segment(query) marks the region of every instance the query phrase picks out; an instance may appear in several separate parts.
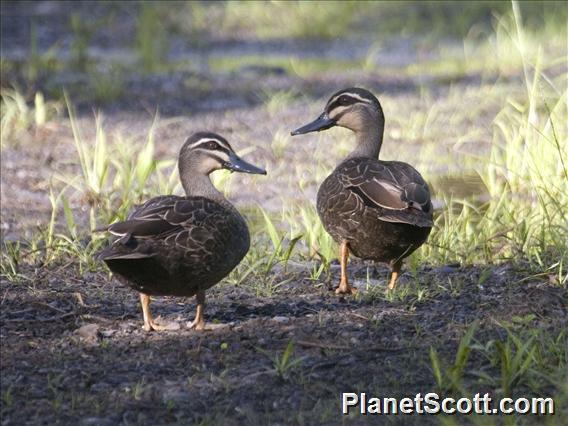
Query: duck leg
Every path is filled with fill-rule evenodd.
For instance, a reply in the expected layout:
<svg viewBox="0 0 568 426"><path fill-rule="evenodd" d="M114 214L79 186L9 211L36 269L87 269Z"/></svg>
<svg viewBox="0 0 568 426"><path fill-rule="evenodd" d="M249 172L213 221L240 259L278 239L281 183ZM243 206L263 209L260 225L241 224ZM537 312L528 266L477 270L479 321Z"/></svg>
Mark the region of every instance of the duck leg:
<svg viewBox="0 0 568 426"><path fill-rule="evenodd" d="M152 314L150 308L150 296L140 292L140 299L142 307L143 312L144 326L143 325L144 330L149 332L153 330L158 331L174 330L179 329L179 324L175 323L160 325L154 322Z"/></svg>
<svg viewBox="0 0 568 426"><path fill-rule="evenodd" d="M397 279L399 275L402 264L402 260L396 260L392 265L392 271L391 278L388 285L388 290L393 290L396 284Z"/></svg>
<svg viewBox="0 0 568 426"><path fill-rule="evenodd" d="M205 291L198 291L196 295L197 307L196 311L196 315L194 321L188 324L188 328L192 329L193 327L197 330L204 330L205 326L204 315L203 316L205 301Z"/></svg>
<svg viewBox="0 0 568 426"><path fill-rule="evenodd" d="M347 264L349 253L348 241L344 241L341 243L340 252L341 278L339 286L335 291L336 294L354 294L358 291L349 285L347 274Z"/></svg>

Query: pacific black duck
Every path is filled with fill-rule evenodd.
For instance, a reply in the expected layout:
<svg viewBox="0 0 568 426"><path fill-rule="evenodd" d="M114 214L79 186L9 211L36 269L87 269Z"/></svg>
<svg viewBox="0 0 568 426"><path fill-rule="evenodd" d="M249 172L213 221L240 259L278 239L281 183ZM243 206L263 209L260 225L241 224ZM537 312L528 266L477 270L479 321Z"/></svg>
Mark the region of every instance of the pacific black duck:
<svg viewBox="0 0 568 426"><path fill-rule="evenodd" d="M113 243L98 255L121 282L140 292L145 331L169 329L169 327L154 323L149 306L151 296L167 295L188 297L196 294L197 308L195 320L189 324L189 328L204 329L205 325L203 314L205 298L205 291L220 281L239 263L249 250L250 238L246 222L239 213L212 184L209 174L218 169L257 174L266 174L265 170L252 165L239 158L225 139L215 133L199 132L189 137L180 150L178 163L180 177L186 196L166 195L153 198L133 210L125 221L111 224L101 229L117 236Z"/></svg>
<svg viewBox="0 0 568 426"><path fill-rule="evenodd" d="M326 230L340 245L341 280L336 294L353 294L356 290L349 285L346 268L349 251L361 258L391 264L392 274L387 288L394 288L403 260L425 242L433 225L433 210L428 186L420 174L409 164L396 161L382 161L378 159L383 139L384 115L378 99L369 91L359 88L348 88L335 93L326 104L324 111L316 120L291 132L295 135L324 130L337 126L345 127L355 132L357 142L356 147L323 182L317 194L317 211Z"/></svg>

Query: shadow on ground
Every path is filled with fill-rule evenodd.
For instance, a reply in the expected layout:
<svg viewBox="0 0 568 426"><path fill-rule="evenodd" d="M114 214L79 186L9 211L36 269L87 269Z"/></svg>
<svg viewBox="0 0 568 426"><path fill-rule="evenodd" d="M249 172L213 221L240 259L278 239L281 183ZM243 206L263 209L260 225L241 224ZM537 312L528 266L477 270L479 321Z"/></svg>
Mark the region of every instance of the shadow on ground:
<svg viewBox="0 0 568 426"><path fill-rule="evenodd" d="M2 354L3 424L41 423L106 424L129 423L145 424L186 423L242 424L247 422L309 424L340 424L340 392L364 392L380 396L405 396L437 390L429 358L429 346L434 346L443 359L451 361L465 329L476 320L481 324L476 336L481 342L505 337L501 324L524 317L557 335L566 325L566 292L540 282L520 279L519 271L507 264L492 270L490 277L479 284L483 271L473 267L422 268L416 277L405 274L394 298L386 300L382 279L367 288L357 279L361 291L357 298L337 298L324 283L300 276L272 297L258 297L250 287L221 284L209 292L206 315L209 322L227 325L205 333L185 329L184 324L193 317L194 302L173 298L157 298L152 306L155 314L182 324L181 330L148 334L141 329L141 317L137 295L101 274L87 275L85 280L78 280L70 269L43 271L31 283L5 283L2 298ZM491 367L483 357L471 354L467 370L490 372ZM437 423L435 418L394 418L399 423ZM287 363L281 361L291 341L294 349ZM463 378L478 392L492 391L475 387L474 376ZM354 423L365 422L363 417L349 416ZM367 267L361 264L360 277Z"/></svg>

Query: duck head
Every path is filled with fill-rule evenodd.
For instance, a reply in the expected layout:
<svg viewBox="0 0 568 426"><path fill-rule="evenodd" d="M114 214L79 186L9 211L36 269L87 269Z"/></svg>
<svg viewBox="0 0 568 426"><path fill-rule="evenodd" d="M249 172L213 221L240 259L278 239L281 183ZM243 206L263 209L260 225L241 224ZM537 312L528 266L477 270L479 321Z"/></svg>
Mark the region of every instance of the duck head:
<svg viewBox="0 0 568 426"><path fill-rule="evenodd" d="M384 115L380 104L378 100L372 93L365 89L359 88L348 88L336 92L328 101L322 114L313 121L291 132L292 136L318 131L326 130L334 126L338 126L347 128L355 132L363 132L371 126L383 128L384 124Z"/></svg>
<svg viewBox="0 0 568 426"><path fill-rule="evenodd" d="M249 163L239 157L234 151L226 139L214 133L206 132L198 132L189 137L181 148L178 161L180 179L187 196L202 196L221 201L224 197L216 190L211 181L209 175L216 170L225 169L235 172L258 174L266 174L265 170Z"/></svg>
<svg viewBox="0 0 568 426"><path fill-rule="evenodd" d="M184 176L189 170L194 174L208 175L216 170L226 169L232 172L238 172L254 174L266 174L265 170L249 163L239 157L232 148L226 139L217 134L209 132L198 132L189 137L181 148L179 156L179 161L180 175Z"/></svg>

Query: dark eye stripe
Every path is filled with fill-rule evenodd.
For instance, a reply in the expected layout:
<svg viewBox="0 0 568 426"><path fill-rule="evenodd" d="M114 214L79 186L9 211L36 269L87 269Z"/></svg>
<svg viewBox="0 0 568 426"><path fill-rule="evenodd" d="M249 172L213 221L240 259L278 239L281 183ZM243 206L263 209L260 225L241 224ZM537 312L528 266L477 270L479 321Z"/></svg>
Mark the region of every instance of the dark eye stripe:
<svg viewBox="0 0 568 426"><path fill-rule="evenodd" d="M224 147L218 145L218 146L211 150L215 151L219 151L224 153L228 155L232 152L228 149Z"/></svg>
<svg viewBox="0 0 568 426"><path fill-rule="evenodd" d="M360 100L346 95L341 95L341 96L333 101L329 106L328 111L331 111L336 108L342 106L349 106L354 104L358 102L360 102Z"/></svg>
<svg viewBox="0 0 568 426"><path fill-rule="evenodd" d="M222 149L230 149L230 147L227 142L221 140L215 139L216 140L211 140L210 143L214 144ZM217 149L219 148L215 148L213 149Z"/></svg>
<svg viewBox="0 0 568 426"><path fill-rule="evenodd" d="M212 150L205 147L198 147L193 150L193 152L199 152L204 154L219 161L219 162L223 163L227 161L227 159L223 158L222 158L218 155L222 153L224 154L228 156L226 157L230 157L231 152L221 148L219 149Z"/></svg>

